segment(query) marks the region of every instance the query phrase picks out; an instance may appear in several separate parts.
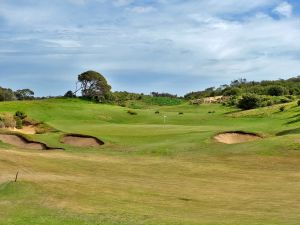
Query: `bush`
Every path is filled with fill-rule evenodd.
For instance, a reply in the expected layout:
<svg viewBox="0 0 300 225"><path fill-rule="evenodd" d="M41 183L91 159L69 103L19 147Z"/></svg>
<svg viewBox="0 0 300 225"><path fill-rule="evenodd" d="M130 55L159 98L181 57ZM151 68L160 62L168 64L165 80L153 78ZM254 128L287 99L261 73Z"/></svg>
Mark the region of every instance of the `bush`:
<svg viewBox="0 0 300 225"><path fill-rule="evenodd" d="M238 100L236 96L232 96L232 98L231 96L227 102L227 105L230 106L236 106L238 104Z"/></svg>
<svg viewBox="0 0 300 225"><path fill-rule="evenodd" d="M284 88L281 86L273 86L269 87L267 91L268 95L275 96L281 96L285 94L285 88Z"/></svg>
<svg viewBox="0 0 300 225"><path fill-rule="evenodd" d="M244 95L239 101L237 106L241 109L246 110L257 108L260 106L260 99L257 95L253 94L247 94L249 95Z"/></svg>
<svg viewBox="0 0 300 225"><path fill-rule="evenodd" d="M76 95L70 90L68 91L64 94L64 97L71 98L76 98Z"/></svg>
<svg viewBox="0 0 300 225"><path fill-rule="evenodd" d="M158 111L156 111L155 114L160 114L160 112Z"/></svg>
<svg viewBox="0 0 300 225"><path fill-rule="evenodd" d="M181 115L185 114L182 112L177 113L180 115Z"/></svg>
<svg viewBox="0 0 300 225"><path fill-rule="evenodd" d="M298 100L297 105L300 106L300 100Z"/></svg>
<svg viewBox="0 0 300 225"><path fill-rule="evenodd" d="M274 103L270 100L268 101L267 102L267 106L272 106L273 104Z"/></svg>
<svg viewBox="0 0 300 225"><path fill-rule="evenodd" d="M3 122L4 126L4 127L9 128L15 128L16 126L16 121L14 117L8 114L4 114L0 116L0 120Z"/></svg>
<svg viewBox="0 0 300 225"><path fill-rule="evenodd" d="M132 110L128 110L127 113L131 115L137 115L137 112L136 112Z"/></svg>
<svg viewBox="0 0 300 225"><path fill-rule="evenodd" d="M26 113L25 113L21 111L18 111L15 113L15 117L20 118L22 120L23 120L27 117Z"/></svg>
<svg viewBox="0 0 300 225"><path fill-rule="evenodd" d="M23 128L22 119L19 117L17 117L15 118L16 122L16 128L18 129L22 129Z"/></svg>
<svg viewBox="0 0 300 225"><path fill-rule="evenodd" d="M280 103L286 103L291 102L291 100L285 97L280 99Z"/></svg>
<svg viewBox="0 0 300 225"><path fill-rule="evenodd" d="M282 112L285 111L285 106L282 106L278 109Z"/></svg>

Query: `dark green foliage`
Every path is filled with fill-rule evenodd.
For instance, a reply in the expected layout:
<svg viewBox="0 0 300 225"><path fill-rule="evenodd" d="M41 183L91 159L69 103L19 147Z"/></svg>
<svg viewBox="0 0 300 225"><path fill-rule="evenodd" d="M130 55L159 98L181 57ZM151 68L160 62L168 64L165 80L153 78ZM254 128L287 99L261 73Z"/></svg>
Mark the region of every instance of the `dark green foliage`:
<svg viewBox="0 0 300 225"><path fill-rule="evenodd" d="M100 102L105 102L113 100L113 97L111 91L111 87L107 82L105 78L100 73L93 71L88 71L78 75L78 82L81 84L79 89L75 91L75 93L81 89L82 97Z"/></svg>
<svg viewBox="0 0 300 225"><path fill-rule="evenodd" d="M177 113L180 115L181 115L185 114L182 112Z"/></svg>
<svg viewBox="0 0 300 225"><path fill-rule="evenodd" d="M155 114L160 114L160 112L158 111L156 111Z"/></svg>
<svg viewBox="0 0 300 225"><path fill-rule="evenodd" d="M151 95L154 97L162 97L175 98L179 98L177 97L179 96L168 93L165 93L151 92Z"/></svg>
<svg viewBox="0 0 300 225"><path fill-rule="evenodd" d="M219 95L230 96L240 96L244 94L249 94L266 95L273 96L296 95L300 95L300 76L284 80L281 79L272 81L263 81L259 82L253 81L248 81L245 79L240 79L232 81L230 85L222 85L217 88L208 88L202 91L192 92L185 95L186 100L197 99L206 97L221 96Z"/></svg>
<svg viewBox="0 0 300 225"><path fill-rule="evenodd" d="M0 87L0 101L9 101L16 100L15 94L14 93L11 89L3 88Z"/></svg>
<svg viewBox="0 0 300 225"><path fill-rule="evenodd" d="M128 101L137 100L142 100L144 95L142 94L130 93L125 91L123 92L116 92L112 93L115 104L116 103L121 106L126 106L126 102Z"/></svg>
<svg viewBox="0 0 300 225"><path fill-rule="evenodd" d="M227 88L223 91L223 95L226 96L239 96L242 92L240 88L234 87L233 88L229 87Z"/></svg>
<svg viewBox="0 0 300 225"><path fill-rule="evenodd" d="M298 100L297 105L300 106L300 100Z"/></svg>
<svg viewBox="0 0 300 225"><path fill-rule="evenodd" d="M22 119L19 117L15 117L16 123L16 128L18 129L22 129L23 127Z"/></svg>
<svg viewBox="0 0 300 225"><path fill-rule="evenodd" d="M268 88L267 93L268 95L273 96L281 96L285 94L286 92L285 88L284 88L281 86L272 86Z"/></svg>
<svg viewBox="0 0 300 225"><path fill-rule="evenodd" d="M15 91L15 95L18 100L30 100L34 99L34 92L32 90L28 89L23 89Z"/></svg>
<svg viewBox="0 0 300 225"><path fill-rule="evenodd" d="M21 111L18 111L15 113L15 117L17 117L21 119L22 120L23 120L27 117L26 113Z"/></svg>
<svg viewBox="0 0 300 225"><path fill-rule="evenodd" d="M132 110L128 110L127 113L131 115L137 115L137 112L136 112Z"/></svg>
<svg viewBox="0 0 300 225"><path fill-rule="evenodd" d="M282 112L285 111L285 106L282 106L278 109Z"/></svg>
<svg viewBox="0 0 300 225"><path fill-rule="evenodd" d="M64 96L65 97L70 98L74 98L77 96L70 90L66 92Z"/></svg>
<svg viewBox="0 0 300 225"><path fill-rule="evenodd" d="M161 97L157 97L145 96L143 100L146 104L151 105L168 106L177 105L182 104L183 100L178 98Z"/></svg>
<svg viewBox="0 0 300 225"><path fill-rule="evenodd" d="M257 108L260 106L260 99L257 95L251 94L246 94L248 95L244 95L239 101L237 106L241 109L246 110Z"/></svg>

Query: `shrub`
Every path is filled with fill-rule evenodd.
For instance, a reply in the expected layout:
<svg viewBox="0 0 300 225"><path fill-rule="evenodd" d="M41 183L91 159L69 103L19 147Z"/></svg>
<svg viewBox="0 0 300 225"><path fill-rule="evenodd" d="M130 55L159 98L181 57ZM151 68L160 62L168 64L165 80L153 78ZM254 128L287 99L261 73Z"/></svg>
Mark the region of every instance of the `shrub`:
<svg viewBox="0 0 300 225"><path fill-rule="evenodd" d="M284 95L285 91L285 90L286 89L281 86L272 86L270 87L269 87L267 91L268 95L275 96L280 96Z"/></svg>
<svg viewBox="0 0 300 225"><path fill-rule="evenodd" d="M238 100L236 96L232 96L232 98L231 96L227 102L227 105L230 106L236 106L238 104Z"/></svg>
<svg viewBox="0 0 300 225"><path fill-rule="evenodd" d="M16 128L18 129L22 129L23 128L22 119L19 117L17 117L15 118L16 122Z"/></svg>
<svg viewBox="0 0 300 225"><path fill-rule="evenodd" d="M3 122L5 127L8 128L15 128L16 126L16 121L14 117L8 114L4 114L0 116L0 120Z"/></svg>
<svg viewBox="0 0 300 225"><path fill-rule="evenodd" d="M180 115L181 115L185 114L182 112L177 113Z"/></svg>
<svg viewBox="0 0 300 225"><path fill-rule="evenodd" d="M73 93L74 92L70 90L68 91L64 94L64 97L70 98L74 98L77 96Z"/></svg>
<svg viewBox="0 0 300 225"><path fill-rule="evenodd" d="M300 100L298 100L297 105L300 106Z"/></svg>
<svg viewBox="0 0 300 225"><path fill-rule="evenodd" d="M22 120L23 120L27 117L26 113L25 113L21 111L18 111L15 113L15 117L20 118Z"/></svg>
<svg viewBox="0 0 300 225"><path fill-rule="evenodd" d="M285 111L285 106L282 106L278 109L282 112Z"/></svg>
<svg viewBox="0 0 300 225"><path fill-rule="evenodd" d="M160 114L160 112L159 111L155 111L155 114Z"/></svg>
<svg viewBox="0 0 300 225"><path fill-rule="evenodd" d="M267 102L267 106L272 106L273 104L274 103L270 100L268 101Z"/></svg>
<svg viewBox="0 0 300 225"><path fill-rule="evenodd" d="M280 99L280 103L286 103L291 102L291 100L285 97Z"/></svg>
<svg viewBox="0 0 300 225"><path fill-rule="evenodd" d="M246 110L257 108L260 106L260 99L257 95L253 94L247 94L249 95L244 95L239 101L237 106L241 109Z"/></svg>
<svg viewBox="0 0 300 225"><path fill-rule="evenodd" d="M132 110L128 110L127 113L131 115L137 115L137 112L136 112Z"/></svg>

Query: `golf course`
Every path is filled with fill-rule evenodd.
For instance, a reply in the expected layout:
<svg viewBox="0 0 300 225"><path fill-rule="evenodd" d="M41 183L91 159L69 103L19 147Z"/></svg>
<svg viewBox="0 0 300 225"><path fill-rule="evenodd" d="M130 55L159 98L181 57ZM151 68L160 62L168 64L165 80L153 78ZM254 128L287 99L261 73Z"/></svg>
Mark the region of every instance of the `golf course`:
<svg viewBox="0 0 300 225"><path fill-rule="evenodd" d="M45 144L50 149L36 149L5 142L5 137L0 144L0 224L25 225L55 224L79 225L84 224L115 225L119 224L130 225L146 224L161 225L180 225L205 224L209 225L230 224L238 225L249 224L253 225L268 224L299 224L300 218L300 150L299 107L296 101L243 111L235 107L230 107L219 104L208 104L192 105L187 100L174 105L161 106L153 104L145 104L134 109L110 104L101 104L77 98L54 98L52 99L0 102L0 113L13 114L17 111L25 112L28 117L43 124L47 129L37 133L1 130L1 134L13 136L17 134L28 141ZM88 139L75 142L76 138ZM286 110L279 110L283 105Z"/></svg>

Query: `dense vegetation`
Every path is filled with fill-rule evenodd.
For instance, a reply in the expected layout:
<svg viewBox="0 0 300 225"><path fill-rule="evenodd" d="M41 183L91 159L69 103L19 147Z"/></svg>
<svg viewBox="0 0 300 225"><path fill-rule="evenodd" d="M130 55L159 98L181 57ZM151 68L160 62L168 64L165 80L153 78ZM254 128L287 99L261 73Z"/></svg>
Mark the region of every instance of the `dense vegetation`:
<svg viewBox="0 0 300 225"><path fill-rule="evenodd" d="M300 94L300 76L285 80L263 81L259 82L253 81L248 81L245 79L240 79L232 81L230 85L222 85L218 88L212 87L206 89L202 91L192 92L185 95L184 98L168 93L163 93L153 92L149 95L122 91L112 92L110 86L103 75L94 71L86 71L78 76L75 92L70 90L65 93L63 97L72 98L77 98L76 93L81 92L79 97L96 102L115 104L121 106L139 109L145 105L152 105L167 106L178 105L185 101L198 99L202 99L208 97L222 96L225 97L220 100L225 106L234 106L245 110L262 107L291 102L298 98ZM0 88L0 101L25 100L34 99L34 92L29 89L24 89L15 91L5 88Z"/></svg>
<svg viewBox="0 0 300 225"><path fill-rule="evenodd" d="M286 80L280 79L281 80L267 81L256 82L254 81L248 81L245 79L241 79L232 81L230 85L223 85L217 88L211 87L204 90L205 91L192 92L185 95L185 99L189 100L203 98L207 97L222 96L228 96L223 105L236 106L242 109L250 109L260 107L271 106L275 104L278 104L290 102L297 98L300 94L300 75L299 77L291 78Z"/></svg>

